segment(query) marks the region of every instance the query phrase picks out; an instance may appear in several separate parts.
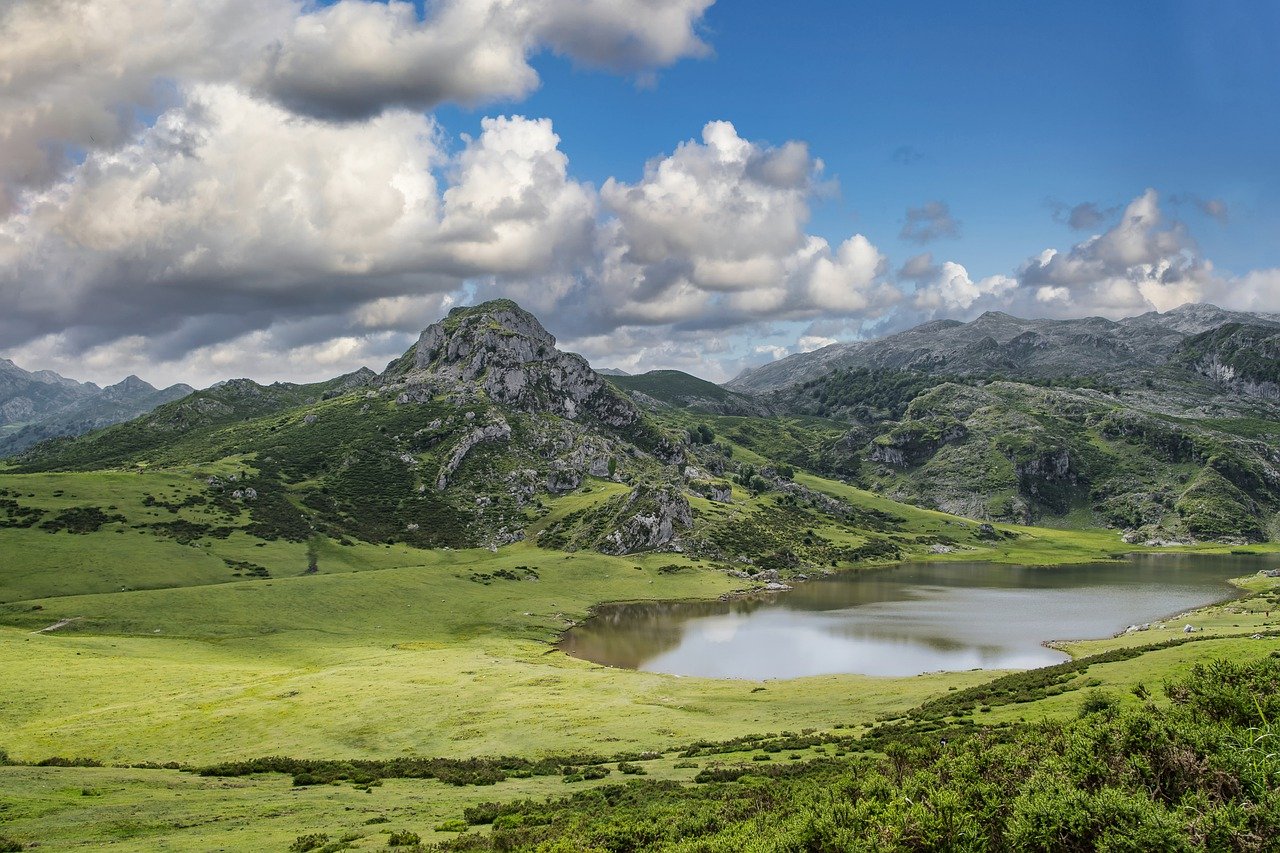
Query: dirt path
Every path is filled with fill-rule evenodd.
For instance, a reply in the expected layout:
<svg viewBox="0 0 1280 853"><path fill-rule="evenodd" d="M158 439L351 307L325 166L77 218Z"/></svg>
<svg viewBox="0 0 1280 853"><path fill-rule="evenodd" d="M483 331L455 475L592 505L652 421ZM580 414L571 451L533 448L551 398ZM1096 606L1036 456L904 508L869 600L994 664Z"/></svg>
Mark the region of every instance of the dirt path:
<svg viewBox="0 0 1280 853"><path fill-rule="evenodd" d="M59 630L81 620L81 617L73 617L60 620L46 627L33 632L31 634L38 634L52 632Z"/></svg>

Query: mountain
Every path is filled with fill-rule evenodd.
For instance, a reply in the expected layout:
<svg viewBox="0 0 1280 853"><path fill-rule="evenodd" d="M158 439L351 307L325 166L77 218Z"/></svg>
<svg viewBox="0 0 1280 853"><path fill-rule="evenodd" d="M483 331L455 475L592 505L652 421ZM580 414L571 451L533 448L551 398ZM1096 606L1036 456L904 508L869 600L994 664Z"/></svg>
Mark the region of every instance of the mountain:
<svg viewBox="0 0 1280 853"><path fill-rule="evenodd" d="M91 383L81 383L61 376L51 371L27 372L8 359L0 358L0 427L14 427L35 421L52 414L78 401L98 394L102 389Z"/></svg>
<svg viewBox="0 0 1280 853"><path fill-rule="evenodd" d="M1232 313L1209 305L1188 305L1162 314L1153 312L1124 320L1026 320L991 311L968 323L937 321L879 340L832 347L782 360L739 377L729 388L750 388L769 411L833 419L851 426L845 443L858 448L842 465L847 479L898 500L981 519L1120 528L1132 541L1265 540L1280 534L1280 315Z"/></svg>
<svg viewBox="0 0 1280 853"><path fill-rule="evenodd" d="M611 374L611 379L615 385L630 394L632 398L642 405L650 406L669 405L706 413L728 415L766 415L770 413L768 406L748 395L731 391L723 387L683 372L674 370L656 370L636 375Z"/></svg>
<svg viewBox="0 0 1280 853"><path fill-rule="evenodd" d="M1111 384L1138 385L1153 372L1169 363L1186 339L1229 323L1280 329L1280 314L1249 314L1224 310L1211 305L1189 304L1162 314L1154 312L1118 321L1096 317L1066 320L1022 319L999 312L988 312L968 323L951 320L933 321L881 339L833 345L811 352L797 354L745 371L724 387L738 392L758 394L817 378L835 369L912 370L937 375L960 376L999 376L1012 379L1106 378Z"/></svg>
<svg viewBox="0 0 1280 853"><path fill-rule="evenodd" d="M130 420L163 404L190 394L193 390L190 386L179 384L160 390L132 375L116 384L102 388L92 383L81 383L61 376L51 371L26 372L7 359L0 359L0 457L12 455L49 438L79 435L105 426Z"/></svg>
<svg viewBox="0 0 1280 853"><path fill-rule="evenodd" d="M226 382L160 407L139 419L74 440L48 443L19 459L19 470L91 470L109 466L178 466L236 457L254 460L237 473L238 490L255 494L247 508L259 536L303 541L317 532L375 542L401 542L421 546L499 545L525 538L532 521L545 521L545 500L577 490L589 476L614 484L598 504L536 528L549 542L616 553L674 546L692 523L686 488L684 432L652 419L576 354L562 352L536 318L504 299L457 310L424 331L415 345L377 376L368 371L314 385L259 385L248 380Z"/></svg>
<svg viewBox="0 0 1280 853"><path fill-rule="evenodd" d="M1173 358L1173 362L1188 367L1235 393L1280 401L1280 328L1269 325L1230 322L1183 340Z"/></svg>
<svg viewBox="0 0 1280 853"><path fill-rule="evenodd" d="M96 470L107 467L163 469L212 465L235 470L255 535L301 542L315 536L426 547L497 546L527 538L547 547L618 554L655 549L796 568L838 562L858 549L838 548L818 531L836 523L891 536L903 523L795 481L796 469L872 490L892 499L979 520L1119 528L1134 541L1265 540L1280 536L1280 434L1265 378L1274 363L1274 326L1264 317L1191 333L1217 315L1202 306L1123 324L1106 321L1026 321L991 313L970 324L931 324L947 335L919 331L885 349L875 368L845 368L769 394L743 395L678 371L603 377L578 355L561 351L538 319L507 299L453 310L380 374L365 370L312 385L231 380L166 404L128 423L39 446L16 460L18 471ZM1126 388L1075 379L1025 381L931 373L890 357L940 337L932 352L963 350L965 340L1037 338L1053 342L1031 350L1079 349L1084 328L1095 330L1093 351L1137 363L1162 357L1161 377L1178 376L1178 395L1142 384ZM741 501L751 511L725 514L718 509Z"/></svg>
<svg viewBox="0 0 1280 853"><path fill-rule="evenodd" d="M537 319L507 299L454 310L424 331L414 345L380 374L364 371L316 385L263 384L232 380L164 405L139 418L76 438L44 443L16 459L15 473L94 471L196 472L204 493L186 499L219 512L220 524L143 520L144 528L189 539L225 535L238 529L260 539L303 542L315 539L428 547L502 546L526 539L543 548L614 555L663 550L737 566L792 571L886 559L936 542L917 542L919 532L888 539L912 527L910 507L894 508L829 481L825 491L793 480L796 468L839 473L850 452L841 426L769 418L707 415L700 424L678 405L641 406L615 383L627 378L602 377L579 355L563 352ZM706 392L727 400L736 396L682 373L638 379L652 390ZM951 540L978 542L978 524L956 521Z"/></svg>

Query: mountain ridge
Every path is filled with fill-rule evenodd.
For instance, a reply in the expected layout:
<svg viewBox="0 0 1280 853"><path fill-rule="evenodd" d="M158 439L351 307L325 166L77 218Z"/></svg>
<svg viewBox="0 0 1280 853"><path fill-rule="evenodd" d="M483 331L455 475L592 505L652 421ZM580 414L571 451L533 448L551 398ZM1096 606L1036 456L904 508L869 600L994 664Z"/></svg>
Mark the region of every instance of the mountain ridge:
<svg viewBox="0 0 1280 853"><path fill-rule="evenodd" d="M1122 529L1136 541L1200 540L1258 541L1280 534L1280 455L1269 442L1266 421L1239 415L1273 413L1266 385L1251 378L1272 368L1272 325L1225 325L1193 337L1143 319L1147 351L1158 345L1186 361L1168 369L1183 397L1173 399L1165 389L1018 381L989 373L966 377L909 369L844 369L768 395L743 395L674 370L606 379L580 355L561 351L538 319L508 299L453 309L378 375L366 369L310 385L229 380L159 407L140 418L80 437L48 443L15 460L23 471L204 464L227 458L250 460L257 471L246 484L260 497L247 509L264 531L300 542L320 531L336 536L423 546L481 544L496 547L530 536L560 549L590 548L611 553L669 549L720 558L786 551L800 565L826 547L790 532L750 541L731 533L728 523L696 502L731 503L737 487L753 495L772 494L797 511L855 518L858 512L791 480L796 468L836 478L899 501L989 521L1036 523L1073 518L1081 525ZM1125 329L1110 320L1048 321L1031 330L1009 315L991 312L973 323L944 325L978 359L1009 344L1032 353L1065 342L1131 358L1115 339L1080 341L1085 331ZM562 516L548 512L549 501L599 487L608 496ZM1185 327L1200 326L1217 311L1194 305L1175 319ZM1227 382L1250 381L1250 397Z"/></svg>
<svg viewBox="0 0 1280 853"><path fill-rule="evenodd" d="M94 383L77 381L48 370L26 371L7 358L0 358L0 457L15 454L50 438L79 435L106 426L130 420L163 404L190 394L194 389L184 384L176 384L160 390L133 374L112 385L101 387Z"/></svg>
<svg viewBox="0 0 1280 853"><path fill-rule="evenodd" d="M932 321L882 338L832 345L807 353L797 353L765 365L745 370L723 386L739 393L760 394L810 380L839 367L854 368L912 370L966 376L1000 372L1012 378L1059 378L1099 374L1122 380L1166 365L1184 339L1232 322L1280 328L1280 314L1236 312L1201 303L1190 303L1163 313L1153 312L1113 321L1098 316L1073 319L1025 319L992 310L967 323L951 320Z"/></svg>

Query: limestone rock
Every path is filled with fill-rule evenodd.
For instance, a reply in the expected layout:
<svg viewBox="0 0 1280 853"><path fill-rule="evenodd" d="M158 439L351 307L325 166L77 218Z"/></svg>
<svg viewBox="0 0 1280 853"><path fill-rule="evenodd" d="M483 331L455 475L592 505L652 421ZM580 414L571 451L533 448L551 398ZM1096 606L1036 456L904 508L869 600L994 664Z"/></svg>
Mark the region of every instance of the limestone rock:
<svg viewBox="0 0 1280 853"><path fill-rule="evenodd" d="M466 456L476 445L487 442L506 441L510 439L511 429L505 419L495 416L493 421L481 427L477 427L469 431L455 446L450 456L442 466L437 476L436 488L441 491L447 487L449 479L462 463Z"/></svg>
<svg viewBox="0 0 1280 853"><path fill-rule="evenodd" d="M604 553L618 555L648 550L674 550L679 532L692 527L692 512L687 499L679 490L671 486L652 487L640 486L632 490L627 500L618 526L606 538L599 548Z"/></svg>
<svg viewBox="0 0 1280 853"><path fill-rule="evenodd" d="M403 381L409 386L398 398L407 403L417 399L412 386L425 384L438 388L476 386L493 402L524 412L553 414L572 419L591 417L615 428L633 425L640 417L636 407L591 369L584 357L556 349L556 340L537 319L510 300L496 300L470 308L455 308L444 320L425 329L412 352L412 358L394 364L382 378L383 383Z"/></svg>

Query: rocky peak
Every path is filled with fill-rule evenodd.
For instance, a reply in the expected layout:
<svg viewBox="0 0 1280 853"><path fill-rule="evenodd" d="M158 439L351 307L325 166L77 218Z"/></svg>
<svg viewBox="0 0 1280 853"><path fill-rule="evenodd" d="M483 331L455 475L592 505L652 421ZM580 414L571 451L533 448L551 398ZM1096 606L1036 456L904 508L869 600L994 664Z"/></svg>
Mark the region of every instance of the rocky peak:
<svg viewBox="0 0 1280 853"><path fill-rule="evenodd" d="M502 299L483 303L477 306L454 308L444 320L428 327L419 338L415 354L415 366L421 368L464 363L474 379L491 362L522 364L552 359L561 354L555 348L556 340L533 315L523 310L514 301Z"/></svg>
<svg viewBox="0 0 1280 853"><path fill-rule="evenodd" d="M217 382L208 387L207 391L223 391L232 395L261 396L265 390L264 386L248 378L237 378Z"/></svg>
<svg viewBox="0 0 1280 853"><path fill-rule="evenodd" d="M123 380L102 390L113 397L131 397L156 392L156 388L135 375L130 375Z"/></svg>
<svg viewBox="0 0 1280 853"><path fill-rule="evenodd" d="M382 378L383 385L406 385L405 396L451 390L462 384L480 388L492 401L521 411L550 413L573 419L588 415L614 427L628 426L640 418L634 405L602 379L581 356L556 349L556 340L535 317L510 300L502 299L453 309L447 317L424 330L412 352L390 366Z"/></svg>

